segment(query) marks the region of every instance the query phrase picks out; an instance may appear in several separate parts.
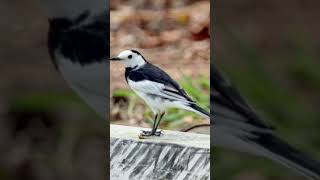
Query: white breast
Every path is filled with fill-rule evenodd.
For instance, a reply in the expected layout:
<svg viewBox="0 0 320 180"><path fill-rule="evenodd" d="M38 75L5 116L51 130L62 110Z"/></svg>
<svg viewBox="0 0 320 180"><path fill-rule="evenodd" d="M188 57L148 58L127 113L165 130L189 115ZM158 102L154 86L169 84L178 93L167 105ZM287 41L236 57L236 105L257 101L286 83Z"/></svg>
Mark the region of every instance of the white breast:
<svg viewBox="0 0 320 180"><path fill-rule="evenodd" d="M128 84L133 91L140 97L145 101L155 114L164 112L169 108L176 107L180 107L180 104L176 101L170 101L161 97L154 95L161 95L162 93L162 89L164 85L159 83L148 81L142 81L136 82L128 79Z"/></svg>
<svg viewBox="0 0 320 180"><path fill-rule="evenodd" d="M58 62L59 70L64 78L68 83L71 87L74 90L96 111L103 117L106 117L107 110L109 101L108 96L109 92L108 83L109 76L107 67L108 69L107 60L100 63L97 62L95 63L84 65L84 66L78 63L74 63L60 56L57 58Z"/></svg>

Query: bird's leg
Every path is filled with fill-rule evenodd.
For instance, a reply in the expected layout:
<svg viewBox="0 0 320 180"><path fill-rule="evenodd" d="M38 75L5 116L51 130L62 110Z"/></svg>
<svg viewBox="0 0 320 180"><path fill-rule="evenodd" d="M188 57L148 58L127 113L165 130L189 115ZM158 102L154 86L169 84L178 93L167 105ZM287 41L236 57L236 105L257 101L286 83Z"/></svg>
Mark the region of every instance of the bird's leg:
<svg viewBox="0 0 320 180"><path fill-rule="evenodd" d="M156 114L153 122L152 132L155 130L156 124L158 118L158 114Z"/></svg>
<svg viewBox="0 0 320 180"><path fill-rule="evenodd" d="M158 114L156 114L154 118L153 126L151 131L147 131L143 130L142 131L141 135L144 136L150 136L155 135L155 131L156 123L158 118Z"/></svg>
<svg viewBox="0 0 320 180"><path fill-rule="evenodd" d="M161 136L163 134L162 130L158 131L157 132L158 125L159 127L160 122L165 114L165 112L163 112L160 116L158 121L154 129L153 135L157 136Z"/></svg>

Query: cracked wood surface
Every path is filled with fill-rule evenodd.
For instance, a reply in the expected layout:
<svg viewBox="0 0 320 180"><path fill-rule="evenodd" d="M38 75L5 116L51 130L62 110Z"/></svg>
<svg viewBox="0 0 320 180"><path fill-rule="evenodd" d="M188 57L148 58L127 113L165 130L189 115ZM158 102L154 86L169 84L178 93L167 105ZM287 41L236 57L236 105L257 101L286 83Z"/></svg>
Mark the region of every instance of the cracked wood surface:
<svg viewBox="0 0 320 180"><path fill-rule="evenodd" d="M139 132L144 128L114 125L110 125L110 158L111 162L110 167L110 179L115 180L161 180L182 180L205 180L210 179L210 135L187 133L172 131L164 131L164 136L147 139L138 139Z"/></svg>

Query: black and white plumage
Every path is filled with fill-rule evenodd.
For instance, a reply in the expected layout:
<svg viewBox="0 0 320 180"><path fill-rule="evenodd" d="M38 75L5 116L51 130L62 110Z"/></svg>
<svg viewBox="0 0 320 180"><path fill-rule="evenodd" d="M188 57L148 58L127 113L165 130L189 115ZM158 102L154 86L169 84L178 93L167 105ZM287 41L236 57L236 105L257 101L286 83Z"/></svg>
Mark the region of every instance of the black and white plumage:
<svg viewBox="0 0 320 180"><path fill-rule="evenodd" d="M154 125L151 132L144 132L144 135L160 135L160 133L156 131L160 122L162 117L168 108L178 108L194 112L206 118L209 118L210 114L206 111L197 105L195 101L190 98L188 94L184 91L178 83L174 80L164 71L148 62L138 51L134 50L124 50L116 57L109 60L121 61L126 67L125 73L125 77L128 84L133 91L145 101L152 110L155 115Z"/></svg>
<svg viewBox="0 0 320 180"><path fill-rule="evenodd" d="M42 0L41 3L45 9L49 20L48 47L50 56L56 68L74 91L78 93L79 96L105 119L108 110L109 98L109 75L108 71L109 65L108 61L109 55L109 30L109 4L107 0Z"/></svg>
<svg viewBox="0 0 320 180"><path fill-rule="evenodd" d="M320 163L304 153L303 153L282 140L274 134L274 128L263 121L260 118L228 80L223 77L216 67L212 64L211 69L211 113L215 122L213 129L212 142L216 145L239 151L253 154L267 158L279 163L292 169L310 179L319 180L320 178Z"/></svg>

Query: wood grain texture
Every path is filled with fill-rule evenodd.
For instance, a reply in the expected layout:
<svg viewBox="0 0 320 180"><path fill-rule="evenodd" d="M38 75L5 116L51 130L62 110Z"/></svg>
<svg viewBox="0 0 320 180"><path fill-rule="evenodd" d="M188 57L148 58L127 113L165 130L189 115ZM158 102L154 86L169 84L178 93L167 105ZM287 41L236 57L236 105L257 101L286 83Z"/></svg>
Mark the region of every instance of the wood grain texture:
<svg viewBox="0 0 320 180"><path fill-rule="evenodd" d="M172 180L205 180L210 179L210 136L190 133L184 133L172 131L164 131L164 136L152 139L142 140L136 138L138 135L141 128L122 126L117 126L111 125L110 154L110 158L111 162L110 167L110 179L115 180ZM171 143L176 141L176 139L183 139L183 142L179 143ZM203 142L200 145L192 142L196 142L198 140ZM129 136L125 138L124 134ZM188 144L188 139L190 140L190 144ZM208 145L205 145L205 140ZM161 140L162 137L165 140Z"/></svg>

